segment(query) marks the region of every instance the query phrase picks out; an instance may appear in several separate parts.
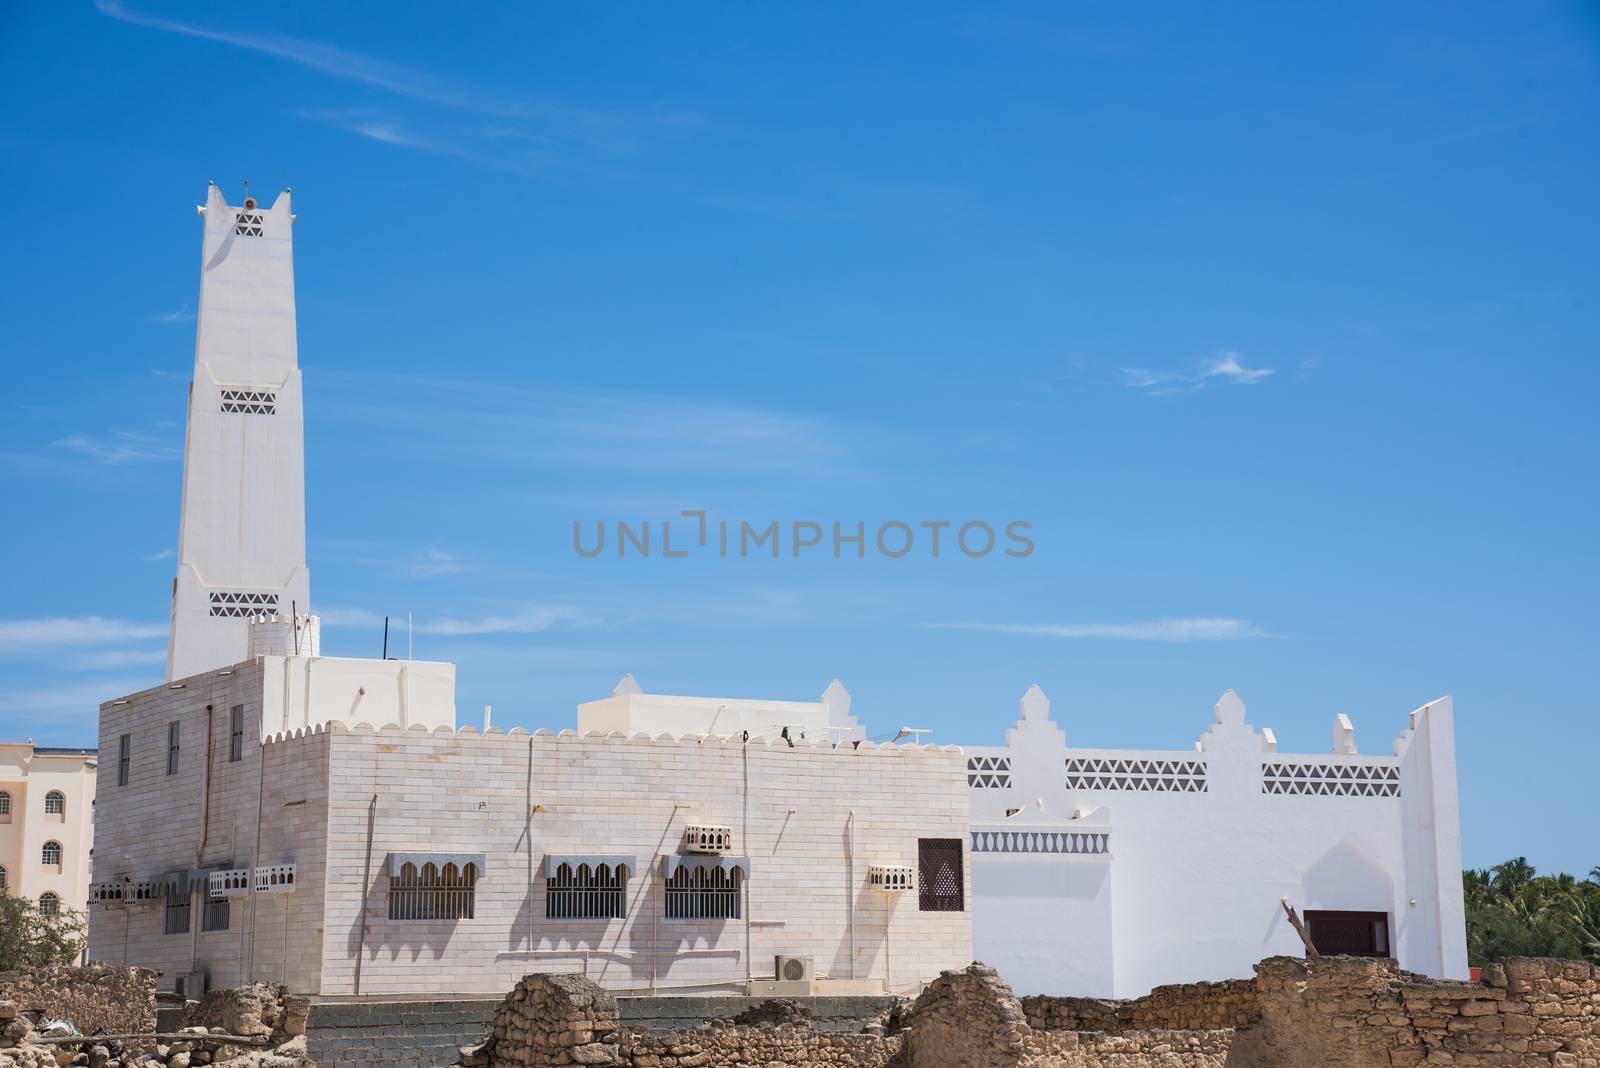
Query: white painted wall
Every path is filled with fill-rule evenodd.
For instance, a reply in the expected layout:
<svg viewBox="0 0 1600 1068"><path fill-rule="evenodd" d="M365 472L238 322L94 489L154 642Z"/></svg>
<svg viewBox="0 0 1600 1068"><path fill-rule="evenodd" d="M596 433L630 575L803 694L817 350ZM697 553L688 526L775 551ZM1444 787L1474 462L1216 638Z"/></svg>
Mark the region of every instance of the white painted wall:
<svg viewBox="0 0 1600 1068"><path fill-rule="evenodd" d="M1110 812L1103 808L1062 819L1034 800L1007 817L978 819L973 821L973 938L976 955L987 964L1004 960L1004 977L1018 993L1051 993L1067 991L1084 996L1111 997L1115 994L1112 883L1113 853L1038 853L1040 836L1074 835L1082 838L1111 834ZM996 855L980 851L994 843L995 837L1015 851Z"/></svg>
<svg viewBox="0 0 1600 1068"><path fill-rule="evenodd" d="M806 702L646 694L630 674L621 681L609 697L578 705L577 722L579 732L665 734L673 737L708 734L728 736L749 732L752 737L777 738L784 727L790 728L791 737L797 740L803 735L813 740L854 741L865 736L850 712L850 695L836 679L816 702Z"/></svg>
<svg viewBox="0 0 1600 1068"><path fill-rule="evenodd" d="M419 725L429 729L455 726L455 664L447 662L324 657L262 656L263 676L261 736L335 722L406 726Z"/></svg>
<svg viewBox="0 0 1600 1068"><path fill-rule="evenodd" d="M278 613L308 612L310 593L305 551L303 427L300 373L297 360L290 195L286 189L270 207L258 207L263 232L259 236L236 233L242 207L229 205L214 185L204 206L200 296L198 305L194 375L189 394L177 571L173 591L167 678L178 679L234 663L246 656L246 619L212 615L212 594L266 594L275 596ZM224 411L224 390L266 391L273 395L272 415Z"/></svg>
<svg viewBox="0 0 1600 1068"><path fill-rule="evenodd" d="M1360 756L1343 723L1336 721L1334 752L1312 756L1278 754L1271 734L1247 726L1244 706L1230 690L1216 705L1215 722L1193 750L1135 751L1073 749L1049 715L1048 701L1035 686L1022 698L1022 716L1008 734L1005 748L968 747L969 765L988 757L1009 762L1004 785L975 785L969 790L975 828L1037 798L1054 813L1106 805L1111 812L1110 941L1098 927L1106 917L1081 905L1081 889L1062 888L1058 923L1036 925L1034 944L1027 941L1015 897L1040 893L1043 875L1009 883L1011 859L975 854L975 943L977 954L1009 976L1021 992L1104 993L1101 977L1110 975L1115 996L1138 996L1158 984L1250 976L1252 963L1270 954L1303 952L1278 903L1284 897L1299 909L1337 909L1385 912L1402 967L1436 976L1466 976L1451 705L1447 698L1411 713L1417 727L1395 740L1394 755ZM1067 758L1203 763L1205 792L1137 790L1131 784L1068 787ZM1330 766L1338 773L1398 769L1399 797L1264 794L1264 763ZM1082 988L1067 988L1043 975L1031 986L1039 961L1054 955L1084 977ZM993 773L972 770L968 782L998 782Z"/></svg>

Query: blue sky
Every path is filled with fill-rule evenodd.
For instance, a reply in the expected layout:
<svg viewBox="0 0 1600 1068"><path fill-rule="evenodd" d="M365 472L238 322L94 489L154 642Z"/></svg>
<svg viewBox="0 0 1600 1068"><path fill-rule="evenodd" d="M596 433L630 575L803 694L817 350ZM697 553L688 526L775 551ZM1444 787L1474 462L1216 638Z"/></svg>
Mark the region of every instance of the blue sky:
<svg viewBox="0 0 1600 1068"><path fill-rule="evenodd" d="M11 570L0 611L0 733L61 745L91 742L98 700L159 680L175 545L186 381L192 368L200 229L192 208L213 178L232 200L293 184L313 590L330 654L378 655L382 616L415 615L417 656L457 660L461 719L559 727L629 670L651 691L811 699L838 675L875 736L910 723L947 742L997 743L1028 683L1043 685L1073 745L1189 747L1229 686L1289 752L1327 752L1334 714L1350 714L1363 752L1386 753L1408 710L1444 693L1456 696L1466 863L1484 866L1523 853L1540 868L1585 872L1600 859L1591 802L1596 756L1596 257L1600 242L1600 11L1593 4L1196 6L520 6L453 19L399 5L167 5L103 2L0 7L0 210L8 240L0 280L9 399L0 437L11 516L0 537ZM685 508L749 522L1030 521L1033 555L689 559L579 557L571 524L669 519Z"/></svg>

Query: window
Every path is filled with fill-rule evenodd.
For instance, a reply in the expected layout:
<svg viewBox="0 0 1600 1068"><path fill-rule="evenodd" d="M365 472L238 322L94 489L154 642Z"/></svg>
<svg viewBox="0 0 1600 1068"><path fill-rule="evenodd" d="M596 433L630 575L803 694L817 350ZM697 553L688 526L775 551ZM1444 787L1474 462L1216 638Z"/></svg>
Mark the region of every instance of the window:
<svg viewBox="0 0 1600 1068"><path fill-rule="evenodd" d="M244 710L242 705L234 705L230 713L230 729L229 762L239 762L242 758L244 735Z"/></svg>
<svg viewBox="0 0 1600 1068"><path fill-rule="evenodd" d="M569 863L561 863L547 880L546 917L556 919L625 919L627 868L620 866L579 864L575 870Z"/></svg>
<svg viewBox="0 0 1600 1068"><path fill-rule="evenodd" d="M207 888L205 895L201 932L209 932L228 931L230 922L230 900L220 895L212 895Z"/></svg>
<svg viewBox="0 0 1600 1068"><path fill-rule="evenodd" d="M180 744L180 721L173 721L169 723L167 745L167 761L166 774L170 776L176 774L179 766Z"/></svg>
<svg viewBox="0 0 1600 1068"><path fill-rule="evenodd" d="M58 917L60 913L60 899L58 895L52 892L45 892L38 898L38 910L42 916L50 918Z"/></svg>
<svg viewBox="0 0 1600 1068"><path fill-rule="evenodd" d="M683 865L665 880L665 917L669 919L712 920L739 919L741 915L743 873L737 868L727 872L718 867Z"/></svg>
<svg viewBox="0 0 1600 1068"><path fill-rule="evenodd" d="M237 213L235 234L241 236L262 236L264 225L264 216L262 212L251 210L243 210Z"/></svg>
<svg viewBox="0 0 1600 1068"><path fill-rule="evenodd" d="M952 911L959 912L964 910L964 889L962 847L960 839L937 839L925 838L918 841L919 881L919 910L926 912Z"/></svg>
<svg viewBox="0 0 1600 1068"><path fill-rule="evenodd" d="M232 591L210 592L209 597L210 613L211 617L234 618L253 618L272 612L277 612L279 605L278 595L274 593L256 593Z"/></svg>
<svg viewBox="0 0 1600 1068"><path fill-rule="evenodd" d="M1388 957L1390 953L1388 934L1388 917L1386 913L1325 910L1306 910L1305 918L1314 946L1321 955L1348 955L1370 957Z"/></svg>
<svg viewBox="0 0 1600 1068"><path fill-rule="evenodd" d="M419 868L414 862L405 861L397 873L391 876L388 899L388 915L391 920L450 920L475 918L475 887L478 877L478 867L471 862L459 867L455 862L446 862L441 869L431 862L424 862Z"/></svg>
<svg viewBox="0 0 1600 1068"><path fill-rule="evenodd" d="M64 793L58 790L52 790L46 794L44 810L47 815L65 815L65 798Z"/></svg>
<svg viewBox="0 0 1600 1068"><path fill-rule="evenodd" d="M42 863L46 866L61 867L63 860L63 852L61 844L53 839L45 843L42 850Z"/></svg>
<svg viewBox="0 0 1600 1068"><path fill-rule="evenodd" d="M7 887L7 871L4 866L0 866L0 892L4 892Z"/></svg>
<svg viewBox="0 0 1600 1068"><path fill-rule="evenodd" d="M131 734L122 734L119 739L119 752L117 769L117 785L124 786L128 785L131 760Z"/></svg>
<svg viewBox="0 0 1600 1068"><path fill-rule="evenodd" d="M252 414L275 414L276 393L271 391L232 389L221 389L221 411L225 413Z"/></svg>
<svg viewBox="0 0 1600 1068"><path fill-rule="evenodd" d="M164 901L163 916L163 933L169 935L190 933L191 899L187 894L180 896L173 890L169 888Z"/></svg>
<svg viewBox="0 0 1600 1068"><path fill-rule="evenodd" d="M9 817L11 814L12 798L9 792L0 791L0 817Z"/></svg>

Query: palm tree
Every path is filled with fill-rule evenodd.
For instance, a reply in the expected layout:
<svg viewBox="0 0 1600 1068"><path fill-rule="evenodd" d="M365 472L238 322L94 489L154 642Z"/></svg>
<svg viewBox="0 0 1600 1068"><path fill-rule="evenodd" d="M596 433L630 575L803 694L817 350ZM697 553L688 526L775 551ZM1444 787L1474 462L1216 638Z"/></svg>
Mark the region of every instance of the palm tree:
<svg viewBox="0 0 1600 1068"><path fill-rule="evenodd" d="M1536 877L1536 870L1527 861L1525 857L1519 857L1495 866L1492 870L1492 885L1502 898L1509 902L1514 902Z"/></svg>

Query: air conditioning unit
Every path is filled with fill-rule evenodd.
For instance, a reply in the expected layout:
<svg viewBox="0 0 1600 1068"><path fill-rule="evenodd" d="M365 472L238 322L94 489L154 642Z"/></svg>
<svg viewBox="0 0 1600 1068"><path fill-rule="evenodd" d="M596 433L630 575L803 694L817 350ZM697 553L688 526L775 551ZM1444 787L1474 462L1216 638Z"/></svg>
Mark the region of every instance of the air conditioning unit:
<svg viewBox="0 0 1600 1068"><path fill-rule="evenodd" d="M182 995L188 1000L198 1000L206 994L208 989L208 972L201 970L178 977L176 984L177 992Z"/></svg>
<svg viewBox="0 0 1600 1068"><path fill-rule="evenodd" d="M724 854L732 848L732 832L730 827L706 825L687 825L684 831L682 846L684 852L706 854Z"/></svg>
<svg viewBox="0 0 1600 1068"><path fill-rule="evenodd" d="M267 866L259 866L254 869L254 893L292 893L296 890L297 867L293 863Z"/></svg>
<svg viewBox="0 0 1600 1068"><path fill-rule="evenodd" d="M814 981L814 958L779 954L775 958L775 976L778 981L788 983Z"/></svg>
<svg viewBox="0 0 1600 1068"><path fill-rule="evenodd" d="M246 868L211 872L209 876L208 887L208 896L212 899L240 897L248 896L251 891L251 870Z"/></svg>
<svg viewBox="0 0 1600 1068"><path fill-rule="evenodd" d="M911 890L915 885L915 873L913 867L900 865L870 865L869 870L869 887L875 891L887 893L903 893Z"/></svg>

